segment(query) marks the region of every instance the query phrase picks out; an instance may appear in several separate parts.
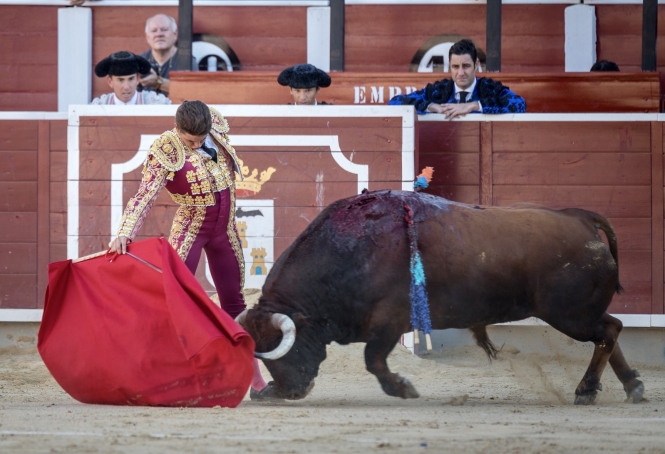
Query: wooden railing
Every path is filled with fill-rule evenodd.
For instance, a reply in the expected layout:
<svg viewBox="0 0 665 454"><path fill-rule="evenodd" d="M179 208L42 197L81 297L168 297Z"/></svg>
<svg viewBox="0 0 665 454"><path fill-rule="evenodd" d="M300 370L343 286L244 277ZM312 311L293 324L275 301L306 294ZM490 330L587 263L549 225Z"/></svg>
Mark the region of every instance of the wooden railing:
<svg viewBox="0 0 665 454"><path fill-rule="evenodd" d="M527 103L527 112L534 113L627 112L643 113L660 111L660 81L658 73L595 73L514 74L506 73L477 74L498 80L525 99ZM175 104L184 100L199 99L208 103L221 104L287 104L292 102L288 87L282 87L277 82L278 73L262 72L172 72L171 77L171 90L170 97ZM351 105L386 104L393 95L424 88L426 84L450 76L443 73L363 73L341 72L331 74L332 86L321 90L316 99L337 105Z"/></svg>

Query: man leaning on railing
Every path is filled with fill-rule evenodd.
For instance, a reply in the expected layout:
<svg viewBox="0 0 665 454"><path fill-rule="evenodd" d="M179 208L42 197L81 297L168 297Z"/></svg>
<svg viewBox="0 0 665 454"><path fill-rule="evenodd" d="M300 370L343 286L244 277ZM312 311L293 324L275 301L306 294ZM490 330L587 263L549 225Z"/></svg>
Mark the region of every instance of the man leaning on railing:
<svg viewBox="0 0 665 454"><path fill-rule="evenodd" d="M389 105L414 105L420 114L433 113L444 114L448 120L471 113L499 114L506 113L523 113L527 110L525 100L497 81L487 78L476 78L476 72L480 64L475 46L471 40L465 39L456 43L450 48L449 56L451 79L445 79L429 84L425 88L406 95L397 95L389 101Z"/></svg>

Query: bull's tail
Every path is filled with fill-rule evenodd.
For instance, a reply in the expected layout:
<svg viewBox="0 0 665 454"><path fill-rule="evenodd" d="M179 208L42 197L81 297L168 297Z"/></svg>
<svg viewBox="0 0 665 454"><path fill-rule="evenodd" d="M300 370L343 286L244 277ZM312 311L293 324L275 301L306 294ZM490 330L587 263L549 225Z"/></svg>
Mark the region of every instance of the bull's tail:
<svg viewBox="0 0 665 454"><path fill-rule="evenodd" d="M586 213L589 215L594 224L595 228L603 231L606 235L608 241L611 254L617 266L617 274L619 265L618 258L617 236L612 226L606 218L594 212L587 211ZM617 279L616 293L619 294L624 290L619 281Z"/></svg>
<svg viewBox="0 0 665 454"><path fill-rule="evenodd" d="M490 340L486 330L486 326L475 326L468 329L472 332L477 345L483 349L486 353L491 363L491 359L497 359L497 355L500 350L496 348L492 341Z"/></svg>

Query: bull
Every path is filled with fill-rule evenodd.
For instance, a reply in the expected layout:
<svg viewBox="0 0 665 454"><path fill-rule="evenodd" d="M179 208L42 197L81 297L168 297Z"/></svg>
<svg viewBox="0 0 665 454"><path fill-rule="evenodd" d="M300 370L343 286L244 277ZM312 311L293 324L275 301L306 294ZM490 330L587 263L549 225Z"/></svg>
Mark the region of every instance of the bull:
<svg viewBox="0 0 665 454"><path fill-rule="evenodd" d="M608 361L630 400L636 403L642 399L644 387L636 370L630 369L617 342L623 323L606 312L614 294L620 292L616 233L602 215L575 208L557 210L534 204L495 207L461 204L428 194L396 191L365 192L336 202L326 208L276 261L266 280L258 304L236 318L256 342L256 357L261 358L274 379L257 397L291 399L305 398L312 388L328 344L367 343L364 352L366 369L376 376L386 394L403 398L419 397L412 383L389 370L386 359L404 332L410 331L410 253L404 207L410 208L418 234L418 247L425 273L432 329L468 328L491 359L498 351L487 336L486 325L537 317L574 340L596 344L589 367L575 391L575 404L593 404L601 388L601 374ZM602 240L598 230L605 232L608 245Z"/></svg>

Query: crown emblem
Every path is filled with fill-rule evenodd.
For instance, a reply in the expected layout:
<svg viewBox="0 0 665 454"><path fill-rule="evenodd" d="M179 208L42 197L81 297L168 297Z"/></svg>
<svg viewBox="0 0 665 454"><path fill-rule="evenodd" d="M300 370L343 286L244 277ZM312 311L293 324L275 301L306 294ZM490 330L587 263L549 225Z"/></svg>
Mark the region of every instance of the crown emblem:
<svg viewBox="0 0 665 454"><path fill-rule="evenodd" d="M236 177L236 195L239 197L245 197L253 195L260 192L263 184L270 180L271 176L276 170L274 167L269 167L259 173L258 169L253 169L250 175L249 167L244 165L243 159L238 158L238 161L244 180L241 181L239 176Z"/></svg>

